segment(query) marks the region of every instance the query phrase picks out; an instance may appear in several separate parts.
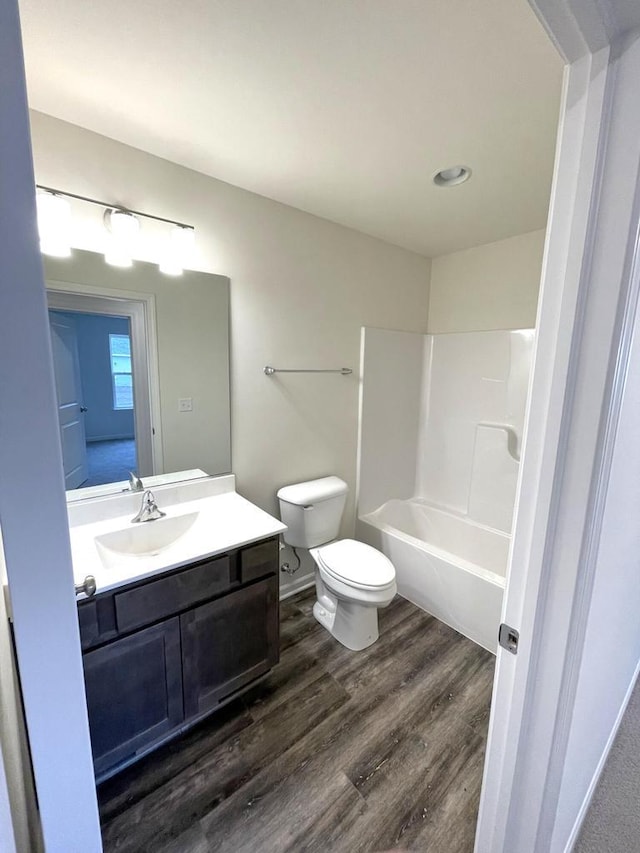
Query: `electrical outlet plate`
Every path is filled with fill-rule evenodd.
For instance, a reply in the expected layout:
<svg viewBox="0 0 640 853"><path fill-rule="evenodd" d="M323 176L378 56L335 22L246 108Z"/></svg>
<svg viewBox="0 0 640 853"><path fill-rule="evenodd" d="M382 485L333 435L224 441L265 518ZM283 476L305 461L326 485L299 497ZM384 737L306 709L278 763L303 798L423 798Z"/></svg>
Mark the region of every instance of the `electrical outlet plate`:
<svg viewBox="0 0 640 853"><path fill-rule="evenodd" d="M187 398L179 398L178 412L191 412L193 409L193 402L191 397Z"/></svg>

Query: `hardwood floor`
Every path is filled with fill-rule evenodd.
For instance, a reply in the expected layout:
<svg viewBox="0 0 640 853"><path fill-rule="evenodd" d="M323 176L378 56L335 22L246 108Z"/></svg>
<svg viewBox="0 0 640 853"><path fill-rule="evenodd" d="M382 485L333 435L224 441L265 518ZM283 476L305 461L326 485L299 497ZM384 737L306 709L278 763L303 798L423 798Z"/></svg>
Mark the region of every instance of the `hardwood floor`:
<svg viewBox="0 0 640 853"><path fill-rule="evenodd" d="M380 640L366 651L353 653L338 644L312 617L313 590L281 604L281 662L261 683L186 734L100 786L98 791L105 851L140 853L277 853L305 851L323 853L364 853L393 849L442 853L471 853L473 848L495 657L398 596L380 615Z"/></svg>

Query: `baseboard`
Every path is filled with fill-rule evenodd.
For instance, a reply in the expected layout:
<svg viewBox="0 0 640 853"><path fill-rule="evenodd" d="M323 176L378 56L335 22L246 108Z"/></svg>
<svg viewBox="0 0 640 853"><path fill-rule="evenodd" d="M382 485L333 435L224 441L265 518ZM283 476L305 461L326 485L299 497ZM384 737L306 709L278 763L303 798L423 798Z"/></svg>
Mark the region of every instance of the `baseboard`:
<svg viewBox="0 0 640 853"><path fill-rule="evenodd" d="M86 444L101 442L105 441L126 440L133 440L136 436L129 434L116 434L114 435L97 436L93 436L90 438L86 438Z"/></svg>
<svg viewBox="0 0 640 853"><path fill-rule="evenodd" d="M640 674L640 660L637 665L611 732L608 738L585 796L576 818L576 819L563 853L571 853L576 842L590 804L594 793L604 768L616 736L625 713L638 678Z"/></svg>
<svg viewBox="0 0 640 853"><path fill-rule="evenodd" d="M280 596L281 601L286 599L302 591L314 586L315 582L315 578L313 574L311 575L307 574L287 585L285 589L281 591Z"/></svg>

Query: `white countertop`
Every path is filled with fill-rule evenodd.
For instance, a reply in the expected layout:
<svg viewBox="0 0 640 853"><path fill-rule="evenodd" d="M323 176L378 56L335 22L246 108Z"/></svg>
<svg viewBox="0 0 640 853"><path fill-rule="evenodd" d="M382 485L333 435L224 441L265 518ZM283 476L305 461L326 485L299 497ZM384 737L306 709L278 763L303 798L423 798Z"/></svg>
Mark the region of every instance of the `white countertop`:
<svg viewBox="0 0 640 853"><path fill-rule="evenodd" d="M167 517L198 512L198 517L192 527L177 541L156 554L136 556L123 555L114 567L106 568L102 561L94 537L130 526L133 513L72 525L70 531L74 576L77 584L82 583L87 575L94 575L98 593L185 565L190 562L217 555L246 544L281 533L287 528L284 524L239 495L234 491L163 505L160 489L154 491L160 509L166 512Z"/></svg>

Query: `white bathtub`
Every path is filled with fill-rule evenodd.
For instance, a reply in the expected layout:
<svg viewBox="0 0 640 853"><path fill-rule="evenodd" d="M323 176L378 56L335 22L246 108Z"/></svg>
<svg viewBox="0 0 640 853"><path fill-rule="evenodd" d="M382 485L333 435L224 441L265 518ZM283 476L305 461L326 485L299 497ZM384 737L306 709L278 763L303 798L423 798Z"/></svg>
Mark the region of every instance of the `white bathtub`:
<svg viewBox="0 0 640 853"><path fill-rule="evenodd" d="M433 506L419 499L389 501L377 510L358 519L356 537L384 552L395 565L398 591L401 595L493 653L496 649L510 540L509 535L476 523L469 519Z"/></svg>

